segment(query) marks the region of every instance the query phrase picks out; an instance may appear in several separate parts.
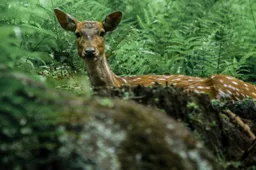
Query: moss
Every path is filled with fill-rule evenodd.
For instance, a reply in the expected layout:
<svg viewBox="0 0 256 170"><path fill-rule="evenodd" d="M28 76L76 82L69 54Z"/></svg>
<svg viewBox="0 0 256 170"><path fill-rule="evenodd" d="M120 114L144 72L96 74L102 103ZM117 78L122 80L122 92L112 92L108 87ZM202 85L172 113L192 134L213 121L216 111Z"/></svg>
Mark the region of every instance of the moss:
<svg viewBox="0 0 256 170"><path fill-rule="evenodd" d="M107 94L102 94L100 88L95 94L122 98L123 94L129 92L131 97L130 100L133 100L141 104L158 108L165 111L167 115L178 120L183 122L190 130L195 131L200 134L201 138L205 144L215 155L217 157L221 154L221 161L239 160L244 153L243 151L248 149L252 142L251 138L225 115L225 110L229 109L243 118L246 118L246 122L250 125L253 131L256 129L254 123L256 112L255 108L256 104L254 100L247 99L243 101L233 102L221 101L215 100L211 101L207 95L201 94L192 94L183 92L183 89L175 88L171 86L169 87L164 87L157 85L150 87L144 87L140 86L136 87L129 87L113 88L109 90ZM249 166L256 162L255 152L251 152L253 153L243 161L243 166Z"/></svg>
<svg viewBox="0 0 256 170"><path fill-rule="evenodd" d="M126 102L118 100L112 100L105 98L88 97L84 98L73 96L69 94L52 90L37 82L32 80L26 76L10 72L0 73L0 85L8 90L0 94L0 98L1 102L0 107L1 116L0 123L1 127L0 134L1 138L0 147L0 152L3 156L0 160L1 168L6 169L106 169L198 169L200 163L189 158L190 151L198 150L201 159L209 163L213 169L218 169L211 154L202 147L185 128L171 119L161 112L157 112L151 108L146 108L134 103Z"/></svg>
<svg viewBox="0 0 256 170"><path fill-rule="evenodd" d="M139 169L173 169L199 169L199 164L197 163L195 164L187 159L188 157L188 151L193 148L197 148L194 145L196 142L191 135L183 131L183 127L180 127L180 131L170 125L175 124L175 123L171 121L162 121L164 120L168 120L168 118L164 116L162 117L153 113L147 109L142 110L138 108L134 109L135 108L125 107L125 113L114 116L114 120L121 126L126 129L127 133L126 140L122 141L121 150L119 154L119 158L122 163L122 169L135 169L139 167ZM183 139L179 140L180 136Z"/></svg>

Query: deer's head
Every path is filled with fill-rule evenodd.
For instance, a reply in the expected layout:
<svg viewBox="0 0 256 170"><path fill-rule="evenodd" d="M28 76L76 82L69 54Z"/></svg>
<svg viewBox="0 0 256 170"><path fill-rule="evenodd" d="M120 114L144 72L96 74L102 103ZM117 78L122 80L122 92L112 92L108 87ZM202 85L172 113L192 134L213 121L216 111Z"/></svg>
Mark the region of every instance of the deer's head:
<svg viewBox="0 0 256 170"><path fill-rule="evenodd" d="M76 19L70 15L58 9L54 9L55 14L62 28L66 30L74 32L76 36L77 48L79 56L83 59L91 61L95 61L99 59L103 56L104 56L104 36L106 32L114 31L119 24L121 20L122 16L122 12L118 11L112 13L106 16L104 20L102 21L83 21L81 22Z"/></svg>

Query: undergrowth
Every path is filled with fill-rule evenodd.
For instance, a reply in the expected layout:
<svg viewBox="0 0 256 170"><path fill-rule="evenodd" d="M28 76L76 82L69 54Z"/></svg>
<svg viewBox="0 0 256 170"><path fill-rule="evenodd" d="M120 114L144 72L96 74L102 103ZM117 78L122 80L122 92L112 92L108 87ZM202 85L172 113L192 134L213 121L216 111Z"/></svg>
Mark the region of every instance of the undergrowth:
<svg viewBox="0 0 256 170"><path fill-rule="evenodd" d="M231 75L250 82L256 82L256 50L255 46L256 24L256 4L251 0L214 1L198 0L197 1L185 0L172 1L167 0L153 1L149 2L145 0L135 2L130 0L122 2L116 0L112 1L108 0L91 1L87 0L39 0L35 1L29 0L23 1L11 0L0 4L2 18L0 31L2 42L0 47L2 52L1 63L13 68L18 68L28 73L58 80L78 75L86 75L83 64L77 55L75 37L72 33L64 31L57 22L53 12L53 8L59 8L81 20L101 20L109 13L116 10L121 10L124 15L122 22L118 29L106 36L106 51L109 63L114 72L119 75L167 74L183 74L203 77L218 73Z"/></svg>

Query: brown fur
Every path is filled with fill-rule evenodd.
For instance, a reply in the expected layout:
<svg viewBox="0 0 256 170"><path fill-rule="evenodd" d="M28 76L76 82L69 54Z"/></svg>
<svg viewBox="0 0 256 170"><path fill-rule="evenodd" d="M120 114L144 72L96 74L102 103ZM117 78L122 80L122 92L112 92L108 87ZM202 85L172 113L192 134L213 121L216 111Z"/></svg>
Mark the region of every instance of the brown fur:
<svg viewBox="0 0 256 170"><path fill-rule="evenodd" d="M214 75L208 78L193 77L182 75L149 75L126 77L120 77L115 75L108 66L105 54L103 33L114 30L119 24L123 14L119 11L107 15L103 21L88 21L80 22L70 15L65 13L58 9L55 9L56 16L61 26L66 30L75 32L77 36L77 47L79 56L85 61L86 70L88 73L92 86L96 87L103 86L110 86L119 87L123 85L127 85L131 86L138 85L151 86L156 82L163 85L171 85L183 88L187 91L195 93L207 93L212 98L238 100L248 97L256 99L256 86L244 82L233 77L222 75ZM88 54L86 49L93 49L93 53Z"/></svg>

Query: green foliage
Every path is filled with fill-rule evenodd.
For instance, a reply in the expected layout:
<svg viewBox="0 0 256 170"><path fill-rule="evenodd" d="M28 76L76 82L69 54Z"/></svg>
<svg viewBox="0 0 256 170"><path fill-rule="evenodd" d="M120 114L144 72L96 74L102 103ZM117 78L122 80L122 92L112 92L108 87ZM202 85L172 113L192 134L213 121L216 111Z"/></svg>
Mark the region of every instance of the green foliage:
<svg viewBox="0 0 256 170"><path fill-rule="evenodd" d="M33 80L23 74L10 72L1 70L0 88L3 90L0 94L0 120L0 138L0 152L1 156L0 163L2 169L15 169L19 170L24 169L38 169L38 167L52 169L57 166L61 169L86 169L92 166L92 163L84 157L84 153L80 149L84 147L87 149L88 145L84 145L84 137L86 133L76 134L83 130L83 126L88 120L88 116L82 112L81 112L79 121L83 121L82 127L79 123L75 125L73 124L78 117L76 106L73 106L71 110L65 108L68 102L64 100L73 100L74 96L66 94L61 95L57 92L49 89L40 83ZM84 108L81 109L83 112Z"/></svg>
<svg viewBox="0 0 256 170"><path fill-rule="evenodd" d="M255 12L255 4L248 0L240 1L189 1L185 0L181 1L163 1L160 3L153 1L144 7L144 16L138 16L138 22L141 31L138 40L136 39L137 43L141 45L139 48L135 43L133 50L140 54L140 52L146 50L149 54L139 55L140 59L148 62L141 62L137 65L133 63L133 67L143 68L147 67L152 69L148 70L144 69L142 75L149 72L158 74L169 73L178 73L199 76L207 76L218 73L227 74L235 76L243 79L254 78L256 73L255 66L256 56L255 43L256 27ZM125 54L121 57L126 58Z"/></svg>
<svg viewBox="0 0 256 170"><path fill-rule="evenodd" d="M106 36L106 50L109 62L114 72L120 75L136 75L153 73L156 74L184 74L198 76L208 76L217 73L227 74L250 81L255 81L256 77L256 50L255 46L256 24L256 4L251 0L235 0L221 1L209 0L211 1L200 0L194 1L188 0L168 1L170 0L150 1L145 0L139 1L119 1L101 0L97 1L81 0L28 0L24 1L13 0L6 2L2 2L0 6L2 15L0 32L2 38L2 42L0 47L2 52L1 62L15 68L19 67L28 72L36 73L49 72L53 77L56 76L53 68L58 68L65 63L71 68L71 75L75 73L83 74L83 65L77 54L74 35L62 29L57 22L53 13L53 8L60 8L80 20L101 20L110 12L116 10L121 10L124 14L123 20L119 28L114 32Z"/></svg>

